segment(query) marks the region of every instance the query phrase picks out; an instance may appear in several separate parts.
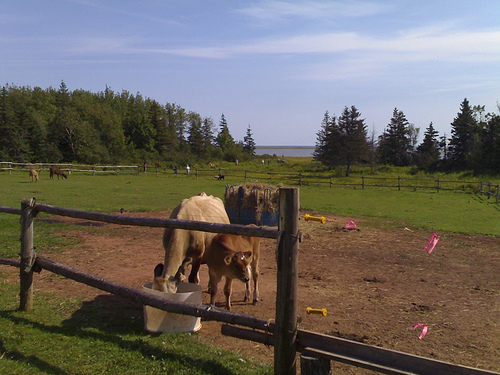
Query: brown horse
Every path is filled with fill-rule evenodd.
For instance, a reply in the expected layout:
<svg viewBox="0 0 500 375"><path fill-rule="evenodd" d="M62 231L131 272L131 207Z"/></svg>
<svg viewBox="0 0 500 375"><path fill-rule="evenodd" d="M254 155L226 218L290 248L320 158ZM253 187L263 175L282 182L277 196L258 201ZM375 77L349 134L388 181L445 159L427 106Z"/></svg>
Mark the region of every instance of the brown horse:
<svg viewBox="0 0 500 375"><path fill-rule="evenodd" d="M31 182L37 182L38 180L38 172L36 170L32 169L30 169L29 172L29 177Z"/></svg>
<svg viewBox="0 0 500 375"><path fill-rule="evenodd" d="M58 180L60 176L66 179L67 179L67 175L60 169L52 167L50 168L49 169L50 175L50 179L53 179L54 174L58 176Z"/></svg>

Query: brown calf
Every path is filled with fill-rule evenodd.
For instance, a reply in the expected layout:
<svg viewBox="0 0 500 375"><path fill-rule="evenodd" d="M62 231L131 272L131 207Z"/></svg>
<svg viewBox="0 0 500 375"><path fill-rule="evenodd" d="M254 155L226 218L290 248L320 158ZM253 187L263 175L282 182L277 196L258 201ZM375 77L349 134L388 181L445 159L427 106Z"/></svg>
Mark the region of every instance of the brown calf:
<svg viewBox="0 0 500 375"><path fill-rule="evenodd" d="M67 175L62 170L57 168L52 167L50 168L49 169L50 175L50 179L53 179L54 174L58 176L58 180L60 176L66 179L67 179Z"/></svg>
<svg viewBox="0 0 500 375"><path fill-rule="evenodd" d="M209 270L209 286L211 297L210 303L214 304L218 289L218 284L224 275L225 280L224 292L226 299L226 306L227 310L231 310L231 305L232 283L233 279L237 279L245 283L245 295L244 302L248 302L250 295L250 275L253 279L254 287L253 304L257 304L259 297L258 282L259 270L260 238L226 234L218 234L214 238L211 244L204 254L202 263L207 263Z"/></svg>

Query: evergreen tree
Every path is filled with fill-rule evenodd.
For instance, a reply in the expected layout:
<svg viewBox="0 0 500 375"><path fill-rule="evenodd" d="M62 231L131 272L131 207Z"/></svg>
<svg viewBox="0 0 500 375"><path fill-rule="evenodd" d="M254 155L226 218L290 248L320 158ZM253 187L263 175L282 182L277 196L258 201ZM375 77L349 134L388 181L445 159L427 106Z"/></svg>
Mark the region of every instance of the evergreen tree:
<svg viewBox="0 0 500 375"><path fill-rule="evenodd" d="M439 133L434 129L432 121L427 128L424 134L424 138L422 143L417 147L417 164L419 167L428 171L435 169L437 163L440 159L440 150L438 136Z"/></svg>
<svg viewBox="0 0 500 375"><path fill-rule="evenodd" d="M452 136L449 145L449 154L453 167L457 169L462 170L473 167L474 154L477 150L480 143L480 128L473 115L473 112L467 99L465 99L461 104L461 109L457 116L451 124L451 132Z"/></svg>
<svg viewBox="0 0 500 375"><path fill-rule="evenodd" d="M410 125L403 112L395 108L390 122L387 126L383 134L379 136L378 151L379 160L385 164L391 164L397 166L405 166L411 164L411 151L412 149Z"/></svg>
<svg viewBox="0 0 500 375"><path fill-rule="evenodd" d="M335 116L330 116L328 111L326 111L323 118L320 129L317 134L317 139L313 155L314 159L320 161L322 164L334 168L338 160L336 157L336 153L339 145L334 142L338 142L339 134Z"/></svg>
<svg viewBox="0 0 500 375"><path fill-rule="evenodd" d="M484 131L482 139L481 154L482 163L478 164L477 172L483 172L496 174L500 173L500 115L488 114L488 119Z"/></svg>
<svg viewBox="0 0 500 375"><path fill-rule="evenodd" d="M338 119L339 144L340 148L339 153L339 158L346 167L346 176L350 175L351 166L355 163L363 161L367 161L369 149L369 146L367 138L367 129L364 120L360 118L361 114L354 105L349 108L345 106L343 113Z"/></svg>
<svg viewBox="0 0 500 375"><path fill-rule="evenodd" d="M188 119L188 144L189 142L191 152L198 157L202 157L204 150L204 140L202 130L202 123L201 118L199 114L193 112L189 112L187 117Z"/></svg>
<svg viewBox="0 0 500 375"><path fill-rule="evenodd" d="M154 145L156 152L160 155L167 155L169 151L169 135L167 127L167 117L166 112L159 103L153 100L149 104L149 120L155 132Z"/></svg>
<svg viewBox="0 0 500 375"><path fill-rule="evenodd" d="M204 117L202 123L202 132L204 147L206 151L210 154L214 145L213 145L215 137L214 136L214 123L212 118L210 117Z"/></svg>
<svg viewBox="0 0 500 375"><path fill-rule="evenodd" d="M368 157L369 147L367 136L367 130L364 121L355 106L349 107L345 107L341 116L336 120L335 116L330 117L328 111L325 112L320 131L317 134L317 141L313 157L317 160L321 161L322 164L333 168L340 164L346 165L346 176L349 176L352 165L357 162L362 161L366 161Z"/></svg>
<svg viewBox="0 0 500 375"><path fill-rule="evenodd" d="M155 141L155 130L149 120L147 104L141 95L137 94L136 96L130 95L127 101L127 108L123 120L124 133L127 138L128 143L136 150L142 150L148 153L154 151Z"/></svg>
<svg viewBox="0 0 500 375"><path fill-rule="evenodd" d="M243 151L251 155L255 155L256 146L251 129L250 125L248 125L246 134L243 141Z"/></svg>
<svg viewBox="0 0 500 375"><path fill-rule="evenodd" d="M236 145L234 139L230 133L225 116L222 113L221 118L219 125L219 132L216 138L216 144L221 150L223 154L227 154L227 153L232 151Z"/></svg>

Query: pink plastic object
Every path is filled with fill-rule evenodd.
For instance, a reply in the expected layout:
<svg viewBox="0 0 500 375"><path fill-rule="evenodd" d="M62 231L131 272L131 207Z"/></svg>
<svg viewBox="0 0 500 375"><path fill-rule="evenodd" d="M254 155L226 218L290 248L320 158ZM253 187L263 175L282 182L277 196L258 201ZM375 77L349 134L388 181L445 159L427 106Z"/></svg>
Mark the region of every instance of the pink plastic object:
<svg viewBox="0 0 500 375"><path fill-rule="evenodd" d="M422 340L424 338L428 331L428 326L422 323L417 323L413 328L413 330L415 330L422 327L422 331L420 335L419 334L419 339Z"/></svg>
<svg viewBox="0 0 500 375"><path fill-rule="evenodd" d="M439 240L439 239L436 233L433 233L430 238L424 250L429 254L431 254L431 253L437 244Z"/></svg>
<svg viewBox="0 0 500 375"><path fill-rule="evenodd" d="M355 229L357 227L355 223L354 224L354 220L353 222L352 220L348 222L344 227L344 229Z"/></svg>

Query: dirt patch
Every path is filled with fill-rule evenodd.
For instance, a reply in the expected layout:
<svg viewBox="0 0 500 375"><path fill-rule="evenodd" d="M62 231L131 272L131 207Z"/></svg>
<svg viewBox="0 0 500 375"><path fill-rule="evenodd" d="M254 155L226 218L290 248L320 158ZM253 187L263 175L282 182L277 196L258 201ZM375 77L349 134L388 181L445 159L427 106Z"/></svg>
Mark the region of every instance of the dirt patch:
<svg viewBox="0 0 500 375"><path fill-rule="evenodd" d="M400 228L381 226L374 220L327 216L326 224L301 220L300 225L303 237L299 253L299 284L298 299L300 328L341 337L369 344L464 365L500 371L500 239L491 237L441 234L439 243L430 255L423 250L431 233ZM68 235L81 237L82 242L59 253L44 253L50 258L88 272L134 287L151 281L154 266L163 260L162 229L105 224L89 230L91 224L87 221L59 218L79 225ZM261 300L257 306L242 303L244 288L242 283L234 283L234 311L248 313L263 319L274 319L276 288L275 240L262 240L260 291ZM199 334L206 342L272 364L273 348L264 345L222 336L219 322L203 322ZM35 280L35 289L70 295L83 295L90 301L106 293L43 271ZM334 363L335 373L369 373L371 372ZM425 323L429 328L427 335L419 340L420 331L411 329L416 323ZM307 307L327 309L327 316L305 314ZM168 217L169 212L134 214L146 217ZM357 230L346 230L342 227L351 219L357 224ZM207 270L203 266L201 270L201 286L207 286ZM221 291L217 301L222 306L224 296ZM208 303L209 295L204 293L203 302Z"/></svg>

